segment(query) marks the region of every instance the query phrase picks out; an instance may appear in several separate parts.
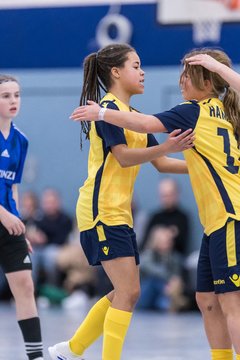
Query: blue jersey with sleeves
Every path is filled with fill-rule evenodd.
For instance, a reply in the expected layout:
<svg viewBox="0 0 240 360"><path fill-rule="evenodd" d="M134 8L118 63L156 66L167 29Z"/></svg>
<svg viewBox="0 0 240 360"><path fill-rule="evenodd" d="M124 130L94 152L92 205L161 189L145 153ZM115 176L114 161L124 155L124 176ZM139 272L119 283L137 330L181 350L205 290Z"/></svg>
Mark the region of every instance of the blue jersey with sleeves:
<svg viewBox="0 0 240 360"><path fill-rule="evenodd" d="M28 145L28 141L25 135L11 122L10 132L6 139L0 130L0 203L3 207L14 215L19 216L15 201L13 198L12 187L13 184L20 183L27 151Z"/></svg>

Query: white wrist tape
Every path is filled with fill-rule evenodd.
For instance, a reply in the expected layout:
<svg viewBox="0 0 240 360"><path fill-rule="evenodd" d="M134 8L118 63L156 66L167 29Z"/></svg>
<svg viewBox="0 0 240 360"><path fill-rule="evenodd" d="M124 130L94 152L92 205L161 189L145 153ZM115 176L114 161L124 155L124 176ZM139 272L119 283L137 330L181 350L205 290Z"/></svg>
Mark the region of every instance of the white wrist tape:
<svg viewBox="0 0 240 360"><path fill-rule="evenodd" d="M104 121L104 115L107 109L108 108L102 108L99 110L98 117L99 122L100 121Z"/></svg>

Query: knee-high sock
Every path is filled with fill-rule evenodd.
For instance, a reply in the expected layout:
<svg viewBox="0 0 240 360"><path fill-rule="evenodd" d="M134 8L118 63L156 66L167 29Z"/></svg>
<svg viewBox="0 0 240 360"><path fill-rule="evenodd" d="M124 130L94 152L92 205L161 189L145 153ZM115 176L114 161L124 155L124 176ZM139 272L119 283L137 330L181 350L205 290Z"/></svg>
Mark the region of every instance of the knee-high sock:
<svg viewBox="0 0 240 360"><path fill-rule="evenodd" d="M233 360L233 350L231 349L212 349L211 352L211 359L214 360ZM240 360L240 358L238 359Z"/></svg>
<svg viewBox="0 0 240 360"><path fill-rule="evenodd" d="M92 307L84 320L75 333L73 337L69 340L69 345L72 352L77 355L82 355L86 348L88 348L103 332L103 326L105 318L106 313L111 303L105 295Z"/></svg>
<svg viewBox="0 0 240 360"><path fill-rule="evenodd" d="M42 342L40 325L40 321L38 317L34 317L32 318L21 320L19 320L18 323L22 332L25 344L26 352L29 359L30 360L36 359L38 358L42 358L43 354L43 346Z"/></svg>
<svg viewBox="0 0 240 360"><path fill-rule="evenodd" d="M120 360L124 341L127 331L131 321L132 313L124 311L109 307L105 318L103 336L104 336L103 343L103 347L102 360Z"/></svg>

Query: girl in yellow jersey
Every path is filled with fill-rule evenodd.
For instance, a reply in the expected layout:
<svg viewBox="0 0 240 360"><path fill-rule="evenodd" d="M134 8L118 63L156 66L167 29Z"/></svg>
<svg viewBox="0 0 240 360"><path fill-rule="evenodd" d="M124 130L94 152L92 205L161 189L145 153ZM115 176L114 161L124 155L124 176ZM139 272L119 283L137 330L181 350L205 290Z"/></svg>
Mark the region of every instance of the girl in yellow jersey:
<svg viewBox="0 0 240 360"><path fill-rule="evenodd" d="M197 285L197 302L202 313L207 337L211 348L212 360L233 360L232 343L237 355L237 359L240 360L240 248L240 199L239 195L240 183L240 153L239 149L240 129L240 116L239 97L229 83L216 73L198 65L191 65L185 60L203 53L211 56L219 62L230 68L231 64L228 57L223 51L210 49L199 49L186 54L183 60L183 71L180 78L180 85L183 97L186 101L170 110L154 115L147 115L135 113L126 113L109 110L100 110L98 105L90 102L89 106L84 106L75 110L71 117L74 120L84 121L85 119L98 120L100 116L104 121L143 133L172 131L177 128L185 129L190 127L194 129L196 137L193 148L184 152L187 162L192 185L199 210L200 219L204 227L204 235L199 259ZM235 83L234 87L239 89L239 85Z"/></svg>
<svg viewBox="0 0 240 360"><path fill-rule="evenodd" d="M190 57L185 60L191 65L200 65L208 69L209 70L218 74L234 89L239 92L240 92L240 74L236 72L231 68L224 64L218 61L209 55L207 54L200 53Z"/></svg>
<svg viewBox="0 0 240 360"><path fill-rule="evenodd" d="M112 283L114 290L101 299L94 305L81 325L74 335L69 341L61 343L49 348L50 357L55 360L62 359L66 360L81 359L83 353L87 347L103 334L103 343L102 360L120 360L124 339L131 321L132 313L140 292L139 271L138 267L139 257L133 225L131 207L134 183L139 170L139 164L149 161L161 172L187 173L187 168L184 161L165 157L166 153L177 152L192 147L193 136L190 129L181 135L179 130L174 130L165 143L159 145L153 135L140 134L103 122L97 123L83 123L83 130L90 139L90 146L88 166L88 178L80 189L80 193L77 206L77 217L81 238L81 243L88 260L91 265L101 264ZM144 93L144 72L141 68L139 57L133 48L127 45L110 45L95 53L89 55L84 61L84 76L83 89L80 104L86 104L87 98L100 102L100 89L105 89L106 93L101 102L101 110L110 109L121 110L128 113L136 113L129 103L132 95Z"/></svg>

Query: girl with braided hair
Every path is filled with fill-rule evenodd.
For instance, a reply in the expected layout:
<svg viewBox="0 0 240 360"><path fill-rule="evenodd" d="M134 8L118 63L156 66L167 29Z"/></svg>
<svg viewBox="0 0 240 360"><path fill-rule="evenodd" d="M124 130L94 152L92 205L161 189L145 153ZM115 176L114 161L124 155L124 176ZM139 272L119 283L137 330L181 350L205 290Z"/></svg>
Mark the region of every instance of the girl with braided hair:
<svg viewBox="0 0 240 360"><path fill-rule="evenodd" d="M113 290L97 302L90 311L74 335L69 341L57 344L49 348L51 359L82 359L82 353L103 333L103 341L102 360L120 360L124 341L131 319L133 310L138 298L140 290L139 271L139 257L131 210L131 205L135 179L139 170L139 164L149 161L161 172L187 173L187 167L183 160L172 159L164 156L168 153L181 151L192 147L193 135L191 129L180 135L180 130L174 130L169 136L165 143L159 145L153 135L139 134L114 125L110 125L102 121L98 123L92 123L86 122L82 123L83 132L90 138L90 147L88 165L88 178L80 189L80 193L77 206L77 216L81 243L90 265L102 265L113 286ZM127 113L138 113L130 105L131 95L142 94L144 90L144 72L141 68L139 56L133 48L124 44L116 44L107 46L96 53L90 54L84 61L84 79L80 105L85 105L88 99L100 102L101 110L110 109L121 110ZM105 91L106 95L101 99L101 90Z"/></svg>

